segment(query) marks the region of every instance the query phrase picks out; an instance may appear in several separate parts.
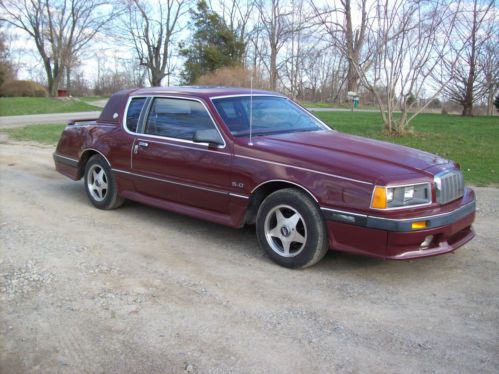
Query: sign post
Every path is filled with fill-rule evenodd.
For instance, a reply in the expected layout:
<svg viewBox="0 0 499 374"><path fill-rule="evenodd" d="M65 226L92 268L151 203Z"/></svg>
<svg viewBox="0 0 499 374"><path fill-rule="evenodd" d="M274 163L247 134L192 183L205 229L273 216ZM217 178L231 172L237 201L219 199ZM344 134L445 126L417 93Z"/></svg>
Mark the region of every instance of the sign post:
<svg viewBox="0 0 499 374"><path fill-rule="evenodd" d="M355 108L358 108L359 104L359 97L357 93L358 92L348 91L347 94L348 98L352 101L352 106L351 111L353 112Z"/></svg>

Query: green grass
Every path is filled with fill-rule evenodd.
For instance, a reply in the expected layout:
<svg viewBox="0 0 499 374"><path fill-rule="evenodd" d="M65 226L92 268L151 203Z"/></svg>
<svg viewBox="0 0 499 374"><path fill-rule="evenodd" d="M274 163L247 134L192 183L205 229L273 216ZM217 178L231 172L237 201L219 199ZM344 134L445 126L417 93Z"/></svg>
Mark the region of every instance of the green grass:
<svg viewBox="0 0 499 374"><path fill-rule="evenodd" d="M437 114L423 114L417 117L413 123L415 134L398 137L389 137L382 134L380 114L376 113L354 112L318 112L317 115L327 123L342 132L383 140L425 150L459 162L464 173L467 183L478 185L490 185L499 186L499 117L477 117L465 118L458 116L445 116ZM65 126L48 124L5 130L12 139L36 141L44 143L55 144Z"/></svg>
<svg viewBox="0 0 499 374"><path fill-rule="evenodd" d="M331 104L333 103L320 102L300 101L298 102L303 106L307 108L330 108L351 109L352 107L352 103L350 102L338 103ZM372 104L369 104L361 103L358 109L371 109L378 110L378 107Z"/></svg>
<svg viewBox="0 0 499 374"><path fill-rule="evenodd" d="M36 114L59 113L91 111L98 111L102 109L77 99L36 98L32 97L2 97L0 100L0 116L6 116L23 115Z"/></svg>
<svg viewBox="0 0 499 374"><path fill-rule="evenodd" d="M317 102L303 101L299 101L300 104L305 107L310 108L332 108L333 106L332 104L324 102Z"/></svg>
<svg viewBox="0 0 499 374"><path fill-rule="evenodd" d="M61 134L63 130L66 126L65 124L42 124L38 125L30 126L20 128L16 128L0 130L8 134L9 138L16 140L27 141L33 141L46 144L56 144L59 139Z"/></svg>
<svg viewBox="0 0 499 374"><path fill-rule="evenodd" d="M499 117L463 117L451 115L447 116L436 114L421 114L412 122L415 134L396 137L390 137L383 134L382 129L380 114L359 112L317 112L316 115L333 127L343 132L373 138L416 148L440 155L446 158L459 162L463 171L467 183L478 185L499 185Z"/></svg>
<svg viewBox="0 0 499 374"><path fill-rule="evenodd" d="M108 99L108 97L102 96L85 96L83 97L78 97L77 99L90 104L94 101L96 101Z"/></svg>

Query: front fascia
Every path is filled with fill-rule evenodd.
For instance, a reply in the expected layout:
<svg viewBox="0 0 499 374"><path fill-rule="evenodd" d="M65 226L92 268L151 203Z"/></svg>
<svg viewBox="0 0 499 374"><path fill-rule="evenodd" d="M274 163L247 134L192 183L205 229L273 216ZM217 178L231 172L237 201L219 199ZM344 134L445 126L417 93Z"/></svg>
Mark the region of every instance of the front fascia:
<svg viewBox="0 0 499 374"><path fill-rule="evenodd" d="M444 206L428 208L422 212L409 214L405 213L403 217L400 217L400 211L390 212L391 217L387 216L383 217L375 215L378 211L366 214L329 208L321 208L327 224L331 248L352 253L356 253L386 259L405 260L432 256L450 252L465 244L475 236L471 226L475 218L476 204L474 193L471 189L466 188L464 196ZM413 223L426 222L426 227L419 229L413 228ZM424 243L428 240L429 244L425 247Z"/></svg>

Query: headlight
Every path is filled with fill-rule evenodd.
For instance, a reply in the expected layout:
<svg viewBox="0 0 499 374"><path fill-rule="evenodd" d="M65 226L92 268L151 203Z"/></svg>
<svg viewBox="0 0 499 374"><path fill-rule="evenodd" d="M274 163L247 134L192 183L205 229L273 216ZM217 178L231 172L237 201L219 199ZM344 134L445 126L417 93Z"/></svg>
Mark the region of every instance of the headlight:
<svg viewBox="0 0 499 374"><path fill-rule="evenodd" d="M429 183L400 186L386 186L388 187L380 186L376 186L374 190L371 204L371 208L378 209L390 209L408 207L412 207L431 203L431 188Z"/></svg>

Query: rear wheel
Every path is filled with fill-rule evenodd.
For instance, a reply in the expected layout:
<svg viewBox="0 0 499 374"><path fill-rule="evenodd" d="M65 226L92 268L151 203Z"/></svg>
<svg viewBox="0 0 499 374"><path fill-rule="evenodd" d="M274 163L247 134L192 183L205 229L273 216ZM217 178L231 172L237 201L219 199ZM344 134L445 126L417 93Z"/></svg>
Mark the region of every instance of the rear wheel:
<svg viewBox="0 0 499 374"><path fill-rule="evenodd" d="M110 167L102 156L96 154L90 158L85 166L84 182L87 195L92 204L99 209L113 209L123 205L124 199L117 194L116 183Z"/></svg>
<svg viewBox="0 0 499 374"><path fill-rule="evenodd" d="M328 246L327 231L323 217L317 205L306 195L297 189L283 189L270 194L263 202L259 209L256 222L257 230L257 237L260 245L275 262L283 266L291 268L304 268L313 265L322 259L327 252Z"/></svg>

